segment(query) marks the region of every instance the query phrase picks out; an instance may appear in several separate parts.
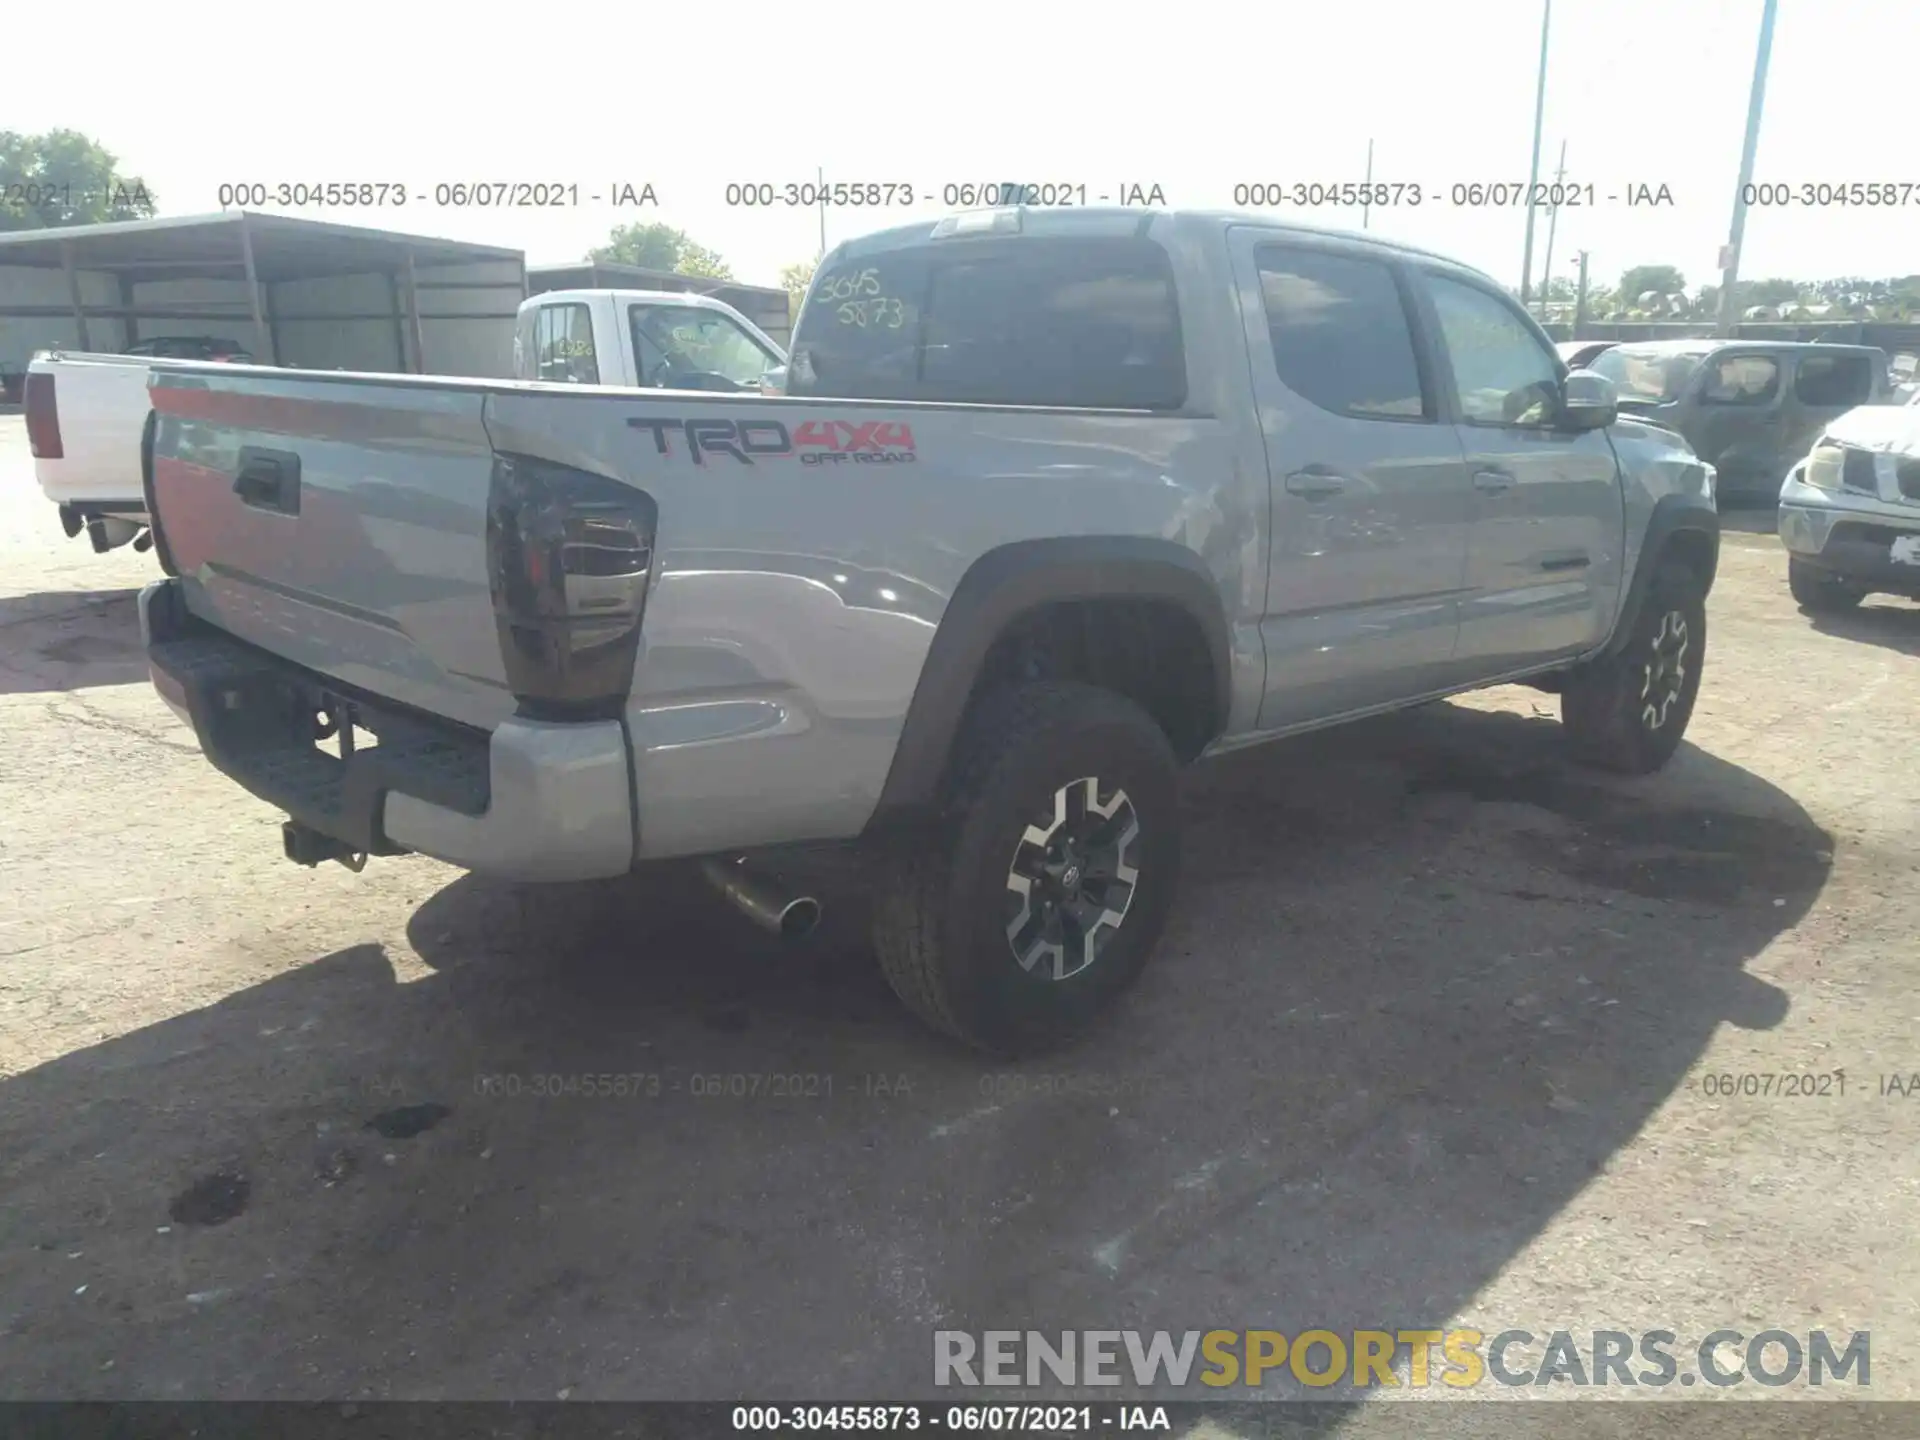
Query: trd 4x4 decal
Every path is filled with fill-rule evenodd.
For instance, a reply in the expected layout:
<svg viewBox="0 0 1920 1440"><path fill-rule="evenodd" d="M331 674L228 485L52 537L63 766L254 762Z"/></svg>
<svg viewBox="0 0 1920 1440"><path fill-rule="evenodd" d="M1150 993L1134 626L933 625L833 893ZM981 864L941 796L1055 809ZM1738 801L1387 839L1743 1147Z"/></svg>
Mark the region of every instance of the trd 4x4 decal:
<svg viewBox="0 0 1920 1440"><path fill-rule="evenodd" d="M910 426L903 423L872 420L808 420L791 433L785 424L776 420L629 418L628 425L652 433L658 455L673 456L672 435L683 436L688 457L696 464L705 464L708 455L721 455L748 466L759 460L797 458L804 464L910 464L918 459Z"/></svg>

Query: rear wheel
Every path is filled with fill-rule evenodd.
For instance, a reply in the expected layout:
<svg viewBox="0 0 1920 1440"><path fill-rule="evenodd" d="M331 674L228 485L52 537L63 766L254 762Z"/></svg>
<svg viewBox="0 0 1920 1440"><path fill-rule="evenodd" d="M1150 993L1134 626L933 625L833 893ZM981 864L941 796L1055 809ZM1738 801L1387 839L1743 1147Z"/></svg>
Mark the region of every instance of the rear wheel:
<svg viewBox="0 0 1920 1440"><path fill-rule="evenodd" d="M1156 946L1168 917L1179 868L1178 763L1162 731L1139 706L1120 696L1077 682L1042 682L1011 687L984 700L962 736L946 824L896 858L876 900L874 938L883 969L895 992L921 1020L978 1048L1009 1055L1045 1050L1077 1034L1138 977Z"/></svg>
<svg viewBox="0 0 1920 1440"><path fill-rule="evenodd" d="M1809 613L1841 613L1856 609L1865 597L1864 591L1799 560L1790 558L1788 572L1790 591L1799 608Z"/></svg>
<svg viewBox="0 0 1920 1440"><path fill-rule="evenodd" d="M1634 621L1631 636L1617 652L1569 676L1561 697L1562 719L1574 757L1587 764L1625 774L1646 774L1662 768L1677 749L1691 716L1701 679L1706 637L1704 589L1694 570L1676 561L1664 561Z"/></svg>

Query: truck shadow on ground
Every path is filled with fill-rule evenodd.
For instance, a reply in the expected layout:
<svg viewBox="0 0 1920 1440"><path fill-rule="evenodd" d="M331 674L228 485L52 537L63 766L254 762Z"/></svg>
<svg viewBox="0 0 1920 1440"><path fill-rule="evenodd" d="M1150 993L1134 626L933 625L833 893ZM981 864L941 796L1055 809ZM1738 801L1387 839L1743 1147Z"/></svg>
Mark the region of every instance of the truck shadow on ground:
<svg viewBox="0 0 1920 1440"><path fill-rule="evenodd" d="M146 681L148 672L140 638L136 588L93 591L61 591L0 598L0 695L68 691Z"/></svg>
<svg viewBox="0 0 1920 1440"><path fill-rule="evenodd" d="M341 950L203 1009L44 1065L0 1085L0 1140L10 1195L0 1272L0 1325L14 1394L379 1397L933 1397L934 1329L1438 1328L1520 1252L1686 1082L1716 1027L1777 1025L1788 997L1743 968L1808 910L1826 880L1831 843L1789 796L1691 746L1659 778L1602 781L1562 766L1555 722L1443 705L1209 763L1191 778L1186 887L1160 957L1118 1013L1078 1046L1042 1062L1002 1065L924 1034L892 1002L848 905L798 950L765 940L679 872L543 893L461 878L414 913L410 946L433 969L403 983L378 945Z"/></svg>
<svg viewBox="0 0 1920 1440"><path fill-rule="evenodd" d="M1920 655L1920 605L1886 597L1874 597L1854 612L1808 617L1813 628L1821 634L1878 646L1909 656Z"/></svg>

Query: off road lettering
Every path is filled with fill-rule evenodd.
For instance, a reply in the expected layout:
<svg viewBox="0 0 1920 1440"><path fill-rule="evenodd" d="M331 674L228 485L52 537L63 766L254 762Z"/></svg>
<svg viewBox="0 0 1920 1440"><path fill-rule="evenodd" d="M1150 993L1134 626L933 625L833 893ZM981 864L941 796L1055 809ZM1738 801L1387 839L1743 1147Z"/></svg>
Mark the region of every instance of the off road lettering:
<svg viewBox="0 0 1920 1440"><path fill-rule="evenodd" d="M682 437L687 457L702 466L710 455L721 455L748 466L756 459L798 458L806 464L848 460L864 463L899 463L917 460L910 426L896 422L874 421L806 421L791 435L784 423L772 420L662 419L631 417L628 425L651 433L659 456L675 455L674 435Z"/></svg>
<svg viewBox="0 0 1920 1440"><path fill-rule="evenodd" d="M835 420L826 422L812 421L804 422L795 433L794 444L799 448L814 447L841 452L898 448L912 449L915 443L908 425L886 422L852 422Z"/></svg>

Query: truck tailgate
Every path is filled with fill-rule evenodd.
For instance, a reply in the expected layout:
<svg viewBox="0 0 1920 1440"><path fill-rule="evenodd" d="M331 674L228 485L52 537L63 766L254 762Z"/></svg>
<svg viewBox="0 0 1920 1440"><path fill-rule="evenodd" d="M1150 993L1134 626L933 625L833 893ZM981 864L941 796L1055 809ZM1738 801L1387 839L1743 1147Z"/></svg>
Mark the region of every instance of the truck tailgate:
<svg viewBox="0 0 1920 1440"><path fill-rule="evenodd" d="M180 578L187 610L244 641L344 684L487 730L513 712L490 594L487 525L492 452L483 421L485 391L442 381L357 376L321 377L212 365L155 372L150 391L156 422L148 481L164 557Z"/></svg>
<svg viewBox="0 0 1920 1440"><path fill-rule="evenodd" d="M29 373L50 376L61 447L59 458L35 457L36 480L46 497L54 503L138 507L142 500L139 460L140 433L148 411L147 388L150 362L139 356L63 356L33 361Z"/></svg>

